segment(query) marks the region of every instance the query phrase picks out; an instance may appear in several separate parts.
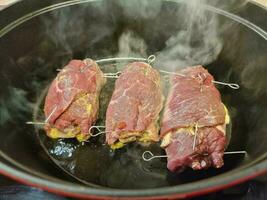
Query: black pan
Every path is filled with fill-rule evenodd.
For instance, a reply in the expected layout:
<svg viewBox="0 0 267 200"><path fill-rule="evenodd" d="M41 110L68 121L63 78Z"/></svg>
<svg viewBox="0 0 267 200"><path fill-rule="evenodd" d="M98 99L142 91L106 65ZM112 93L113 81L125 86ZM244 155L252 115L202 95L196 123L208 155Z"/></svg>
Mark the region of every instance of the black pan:
<svg viewBox="0 0 267 200"><path fill-rule="evenodd" d="M210 57L202 59L206 54L191 53L189 58L175 56L178 67L188 64L203 64L218 81L239 83L239 90L218 86L224 103L228 106L232 120L231 139L228 151L243 150L248 151L248 156L236 155L226 155L224 168L199 171L186 170L182 173L171 173L166 168L166 162L164 158L147 162L143 161L141 155L147 149L158 155L164 153L157 144L146 147L134 143L113 153L104 143L104 135L81 144L71 139L50 140L39 127L25 125L26 121L42 119L42 112L43 99L50 82L56 76L57 68L62 68L71 58L82 59L89 57L96 60L104 58L123 56L146 57L151 54L157 54L157 59L153 67L170 71L172 56L165 60L166 54L161 54L168 44L168 40L183 30L187 30L188 15L182 13L185 8L185 1L146 1L146 5L136 1L102 1L84 0L62 1L47 1L37 2L28 0L18 3L0 12L0 82L2 86L0 90L0 133L2 138L0 148L3 159L0 163L0 172L21 182L43 188L53 192L77 197L96 198L170 198L194 196L231 186L267 171L266 151L267 135L265 124L267 120L267 90L266 86L267 64L266 23L266 11L249 3L247 4L221 5L230 12L204 4L199 5L195 11L203 13L210 18L216 18L216 33L206 32L202 27L192 28L193 46L208 44ZM100 100L101 106L98 124L103 124L105 109L113 88L114 80L109 80L101 94ZM139 45L132 52L120 51L122 47L119 41L123 34L133 34ZM104 72L112 72L123 67L122 63L100 65ZM199 29L220 41L220 45L197 32ZM244 19L255 15L253 23ZM141 39L145 45L139 44ZM202 52L200 47L197 52Z"/></svg>

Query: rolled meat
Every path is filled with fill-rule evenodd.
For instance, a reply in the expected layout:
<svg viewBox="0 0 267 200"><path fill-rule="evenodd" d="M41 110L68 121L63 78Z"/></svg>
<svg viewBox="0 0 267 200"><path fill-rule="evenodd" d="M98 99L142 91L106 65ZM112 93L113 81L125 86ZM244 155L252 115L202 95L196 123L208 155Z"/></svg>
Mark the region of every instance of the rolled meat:
<svg viewBox="0 0 267 200"><path fill-rule="evenodd" d="M106 141L111 147L113 149L121 148L126 143L134 141L138 141L144 143L155 142L160 140L158 135L159 129L158 122L159 114L162 108L163 101L163 97L161 89L160 78L159 73L148 64L141 62L135 62L127 65L118 79L116 80L115 87L112 97L107 109L106 116Z"/></svg>
<svg viewBox="0 0 267 200"><path fill-rule="evenodd" d="M174 75L171 80L171 88L166 103L162 121L160 136L162 140L161 146L165 149L168 159L167 168L172 171L180 170L187 166L197 170L203 169L212 166L219 168L223 166L223 157L226 146L226 134L225 132L226 126L229 122L229 118L227 110L221 100L220 94L212 82L214 79L208 71L201 66L192 66L176 72L181 75Z"/></svg>
<svg viewBox="0 0 267 200"><path fill-rule="evenodd" d="M44 110L46 118L49 118L45 127L47 135L52 138L72 138L76 137L78 141L85 141L90 137L89 133L89 129L95 122L97 118L99 106L99 97L100 91L106 81L97 63L90 59L84 60L72 60L61 70L53 81L48 91L45 101Z"/></svg>

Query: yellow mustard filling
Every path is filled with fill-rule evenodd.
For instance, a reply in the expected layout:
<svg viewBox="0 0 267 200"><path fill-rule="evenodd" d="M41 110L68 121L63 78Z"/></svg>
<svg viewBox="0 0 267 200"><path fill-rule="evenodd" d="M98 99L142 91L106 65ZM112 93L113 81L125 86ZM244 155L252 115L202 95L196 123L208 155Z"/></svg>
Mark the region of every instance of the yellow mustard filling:
<svg viewBox="0 0 267 200"><path fill-rule="evenodd" d="M132 142L137 140L138 142L147 143L151 142L151 137L149 132L145 131L142 135L141 137L136 136L132 136L128 138L122 139L118 139L120 140L114 143L115 144L110 145L110 148L113 150L121 148L126 145L126 143ZM123 133L126 134L128 133Z"/></svg>
<svg viewBox="0 0 267 200"><path fill-rule="evenodd" d="M86 110L88 114L90 114L92 110L92 104L87 104L86 106Z"/></svg>
<svg viewBox="0 0 267 200"><path fill-rule="evenodd" d="M189 126L191 127L179 128L175 130L178 132L183 132L185 131L193 135L196 133L195 128L196 130L196 126ZM171 140L171 132L168 132L164 137L161 144L161 147L165 147L168 146ZM230 122L230 118L228 110L226 106L224 104L225 114L226 112L225 119L225 124L229 124Z"/></svg>
<svg viewBox="0 0 267 200"><path fill-rule="evenodd" d="M89 137L90 136L82 133L81 134L81 130L79 126L71 128L67 128L63 131L61 131L56 128L51 128L48 134L49 137L54 139L61 138L76 138L79 142L86 141ZM92 104L88 103L88 95L90 94L80 94L77 98L74 104L78 105L82 108L84 108L87 115L90 115L92 112L92 108L93 110ZM61 78L61 76L58 77Z"/></svg>
<svg viewBox="0 0 267 200"><path fill-rule="evenodd" d="M125 143L133 142L131 141L136 141L136 140L143 143L147 143L151 142L151 138L149 134L149 132L144 132L141 137L139 137L133 136L128 138L122 139L118 139L120 140L114 143L115 144L110 145L111 149L113 150L121 148L127 144ZM127 134L126 132L125 134Z"/></svg>
<svg viewBox="0 0 267 200"><path fill-rule="evenodd" d="M49 132L48 136L55 139L58 138L68 138L75 137L76 133L75 135L75 131L77 134L77 129L74 131L69 131L66 133L64 133L60 131L56 128L51 128L50 132Z"/></svg>
<svg viewBox="0 0 267 200"><path fill-rule="evenodd" d="M49 133L49 137L50 137L54 139L59 138L59 135L61 135L61 133L58 129L54 128L52 128Z"/></svg>
<svg viewBox="0 0 267 200"><path fill-rule="evenodd" d="M115 150L116 149L122 148L127 143L134 140L121 139L123 140L118 141L111 145L111 149ZM149 143L151 141L150 137L149 132L145 131L142 135L142 136L137 138L137 141L145 143ZM190 127L178 128L177 131L178 131L190 133L190 134L195 135L196 131L196 126L188 126ZM229 124L230 120L230 117L228 113L228 110L224 104L225 114L226 112L225 119L225 124ZM163 142L162 145L167 146L169 142L170 138L170 137L167 137L163 145ZM166 134L166 136L168 135L170 136L170 134ZM164 140L165 136L163 139Z"/></svg>
<svg viewBox="0 0 267 200"><path fill-rule="evenodd" d="M89 135L86 135L81 133L76 135L76 139L80 142L86 141L89 137Z"/></svg>
<svg viewBox="0 0 267 200"><path fill-rule="evenodd" d="M229 124L230 122L230 118L228 110L226 106L224 104L225 114L226 112L225 119L225 124Z"/></svg>
<svg viewBox="0 0 267 200"><path fill-rule="evenodd" d="M195 131L196 127L197 126L189 126L191 127L179 128L178 127L177 131L185 131L193 135L195 135L196 129Z"/></svg>
<svg viewBox="0 0 267 200"><path fill-rule="evenodd" d="M144 133L139 139L138 137L138 141L145 143L147 143L151 141L151 138L148 132L144 132Z"/></svg>
<svg viewBox="0 0 267 200"><path fill-rule="evenodd" d="M123 147L125 144L125 143L119 141L117 142L116 142L110 146L112 150L118 149Z"/></svg>
<svg viewBox="0 0 267 200"><path fill-rule="evenodd" d="M82 133L80 133L80 129L79 127L75 127L73 130L69 130L65 133L64 133L60 131L56 128L51 128L48 134L49 137L54 139L61 138L73 138L77 137L76 138L79 142L86 141L89 137L90 136Z"/></svg>

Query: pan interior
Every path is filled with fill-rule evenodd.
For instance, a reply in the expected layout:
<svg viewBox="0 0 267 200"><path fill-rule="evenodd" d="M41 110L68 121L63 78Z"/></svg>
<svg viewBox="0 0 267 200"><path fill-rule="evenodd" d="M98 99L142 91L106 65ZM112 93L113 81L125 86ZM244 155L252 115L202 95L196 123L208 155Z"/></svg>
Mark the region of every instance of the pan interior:
<svg viewBox="0 0 267 200"><path fill-rule="evenodd" d="M145 146L137 143L131 143L120 149L112 151L109 146L105 144L105 135L89 139L88 142L79 143L74 139L52 139L47 137L43 129L37 126L36 129L40 142L45 151L55 163L64 171L81 182L87 185L99 187L99 186L130 189L131 188L152 188L187 183L205 178L211 177L220 174L233 168L239 164L243 159L244 155L231 155L225 156L225 166L221 169L212 169L200 171L195 171L188 169L181 173L173 173L167 170L166 165L166 158L158 159L147 162L142 159L142 153L148 150L152 152L156 155L163 155L165 154L159 143ZM115 78L108 78L106 84L102 90L100 96L100 107L98 119L95 125L105 126L105 113L114 88ZM44 98L47 93L47 89L44 89L42 94L37 102L36 109L34 113L34 121L43 121L44 117L43 110ZM100 65L101 70L105 73L115 73L128 63L121 63ZM163 90L167 96L169 86L167 76L162 74L162 84ZM227 125L227 134L230 139L231 133L231 125Z"/></svg>
<svg viewBox="0 0 267 200"><path fill-rule="evenodd" d="M232 90L226 87L218 87L222 95L222 99L229 109L232 120L232 136L228 149L229 151L240 150L245 150L249 153L249 157L236 156L225 156L225 164L223 168L198 171L187 170L182 173L170 173L166 168L166 159L160 159L149 162L144 162L141 157L143 151L149 149L155 154L164 154L163 150L156 144L146 147L133 143L113 153L104 143L104 136L93 138L87 143L79 144L74 140L52 140L46 137L42 130L26 125L25 121L33 121L32 115L38 107L38 112L42 111L43 96L47 87L56 75L56 69L62 67L71 59L82 59L89 57L96 60L102 58L123 56L127 49L121 50L120 37L125 33L134 34L148 45L144 48L138 48L132 52L128 52L128 56L137 56L142 57L162 51L166 46L166 41L184 28L184 24L187 19L180 16L178 11L181 5L167 1L156 1L162 2L157 13L147 11L150 15L141 15L131 12L116 1L94 1L88 3L84 3L58 9L45 13L25 22L7 34L0 38L0 59L1 65L0 82L3 87L0 88L1 129L0 134L3 139L0 143L0 147L6 154L29 168L44 174L66 180L67 178L58 173L57 166L64 171L89 185L94 186L128 189L149 188L178 185L205 179L236 169L248 166L254 162L265 157L267 141L266 137L267 131L264 125L267 120L266 63L266 41L250 29L226 17L206 11L218 17L218 27L226 23L228 28L221 32L219 36L223 46L215 59L205 65L212 75L219 81L238 83L242 87L238 90ZM101 109L98 124L103 124L105 108L114 87L114 80L109 80L101 94ZM114 65L102 65L103 71L110 72L115 69ZM51 157L47 157L38 141L38 136L47 151ZM155 64L156 68L165 69L164 62ZM48 160L52 157L57 167Z"/></svg>

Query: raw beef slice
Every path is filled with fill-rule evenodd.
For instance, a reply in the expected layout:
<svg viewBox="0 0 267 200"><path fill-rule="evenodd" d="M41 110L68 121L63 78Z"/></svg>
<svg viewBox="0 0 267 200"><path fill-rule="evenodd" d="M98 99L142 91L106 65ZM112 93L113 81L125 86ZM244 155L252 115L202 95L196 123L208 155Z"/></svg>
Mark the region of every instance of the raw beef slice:
<svg viewBox="0 0 267 200"><path fill-rule="evenodd" d="M137 140L144 143L151 142L155 142L159 140L158 133L159 129L158 122L159 114L162 108L163 98L160 83L160 78L159 73L148 64L141 62L135 62L127 65L118 79L115 84L115 89L108 107L106 115L106 142L114 149L122 147L125 143Z"/></svg>
<svg viewBox="0 0 267 200"><path fill-rule="evenodd" d="M189 166L196 170L210 167L211 166L218 168L223 165L223 156L226 145L226 139L225 128L227 123L229 123L229 117L227 113L227 109L221 101L220 93L213 84L213 77L201 66L195 66L186 68L177 72L178 75L174 75L171 80L171 88L166 103L162 121L161 130L162 147L164 147L168 158L168 162L167 166L172 172L183 168Z"/></svg>
<svg viewBox="0 0 267 200"><path fill-rule="evenodd" d="M95 122L97 118L99 105L99 95L102 87L106 81L101 70L95 62L89 58L85 60L72 60L61 70L53 81L46 96L44 110L46 118L49 118L48 123L45 127L48 136L52 138L71 138L75 137L80 141L86 140L90 137L89 133L89 129ZM48 116L52 113L51 117Z"/></svg>

